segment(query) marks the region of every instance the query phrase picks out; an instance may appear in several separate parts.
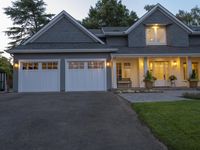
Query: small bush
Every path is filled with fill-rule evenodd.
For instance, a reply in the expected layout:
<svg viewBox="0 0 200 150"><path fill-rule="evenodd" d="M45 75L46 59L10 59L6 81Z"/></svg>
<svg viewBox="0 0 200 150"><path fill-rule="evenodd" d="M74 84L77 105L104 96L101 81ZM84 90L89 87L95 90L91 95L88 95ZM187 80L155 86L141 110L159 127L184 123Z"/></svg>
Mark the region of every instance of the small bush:
<svg viewBox="0 0 200 150"><path fill-rule="evenodd" d="M195 99L200 100L200 93L184 93L183 96L184 98Z"/></svg>

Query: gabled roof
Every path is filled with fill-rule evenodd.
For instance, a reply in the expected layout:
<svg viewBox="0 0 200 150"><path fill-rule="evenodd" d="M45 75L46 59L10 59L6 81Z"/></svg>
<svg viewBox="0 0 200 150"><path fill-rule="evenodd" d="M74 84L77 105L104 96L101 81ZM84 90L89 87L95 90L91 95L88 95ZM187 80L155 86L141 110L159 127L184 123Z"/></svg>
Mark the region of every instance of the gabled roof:
<svg viewBox="0 0 200 150"><path fill-rule="evenodd" d="M134 24L127 30L125 32L128 34L133 30L139 25L147 18L156 11L159 10L162 12L163 12L163 14L167 16L171 19L178 25L185 30L190 33L191 33L195 32L190 28L187 26L182 22L178 19L169 11L160 4L158 3L156 6L144 15Z"/></svg>
<svg viewBox="0 0 200 150"><path fill-rule="evenodd" d="M32 42L38 38L49 29L54 25L60 20L64 17L66 17L71 21L81 30L86 34L92 38L93 40L102 44L104 44L104 42L102 41L92 33L83 26L69 14L65 11L64 10L55 17L45 26L39 31L26 41L21 45L27 45L25 44L30 43Z"/></svg>

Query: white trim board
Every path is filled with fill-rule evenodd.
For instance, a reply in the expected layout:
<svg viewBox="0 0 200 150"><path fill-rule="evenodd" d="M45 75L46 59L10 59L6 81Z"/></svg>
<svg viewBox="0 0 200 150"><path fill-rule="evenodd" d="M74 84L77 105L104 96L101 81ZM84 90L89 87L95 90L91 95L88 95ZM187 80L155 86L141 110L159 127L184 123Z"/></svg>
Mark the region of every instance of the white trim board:
<svg viewBox="0 0 200 150"><path fill-rule="evenodd" d="M46 25L39 31L26 41L21 45L26 45L28 43L32 42L42 35L45 32L49 29L54 25L65 16L76 25L85 33L91 37L94 41L99 42L102 44L106 44L101 40L88 30L79 23L69 14L65 11L64 10L56 16Z"/></svg>

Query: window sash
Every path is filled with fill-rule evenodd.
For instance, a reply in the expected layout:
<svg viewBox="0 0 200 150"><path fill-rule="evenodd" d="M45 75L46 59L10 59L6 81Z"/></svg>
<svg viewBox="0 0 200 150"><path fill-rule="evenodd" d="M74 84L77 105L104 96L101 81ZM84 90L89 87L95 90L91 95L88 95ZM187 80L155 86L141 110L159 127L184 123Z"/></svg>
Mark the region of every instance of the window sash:
<svg viewBox="0 0 200 150"><path fill-rule="evenodd" d="M164 27L152 28L154 27L147 27L146 30L146 44L149 45L166 45L166 28Z"/></svg>

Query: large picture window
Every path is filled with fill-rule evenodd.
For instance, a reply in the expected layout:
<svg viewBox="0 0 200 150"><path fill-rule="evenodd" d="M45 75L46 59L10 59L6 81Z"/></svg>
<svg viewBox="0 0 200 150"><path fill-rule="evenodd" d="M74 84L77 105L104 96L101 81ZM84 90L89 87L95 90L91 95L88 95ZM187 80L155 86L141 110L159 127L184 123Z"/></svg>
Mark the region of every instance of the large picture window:
<svg viewBox="0 0 200 150"><path fill-rule="evenodd" d="M146 44L149 45L166 45L166 28L163 26L150 26L146 28Z"/></svg>

